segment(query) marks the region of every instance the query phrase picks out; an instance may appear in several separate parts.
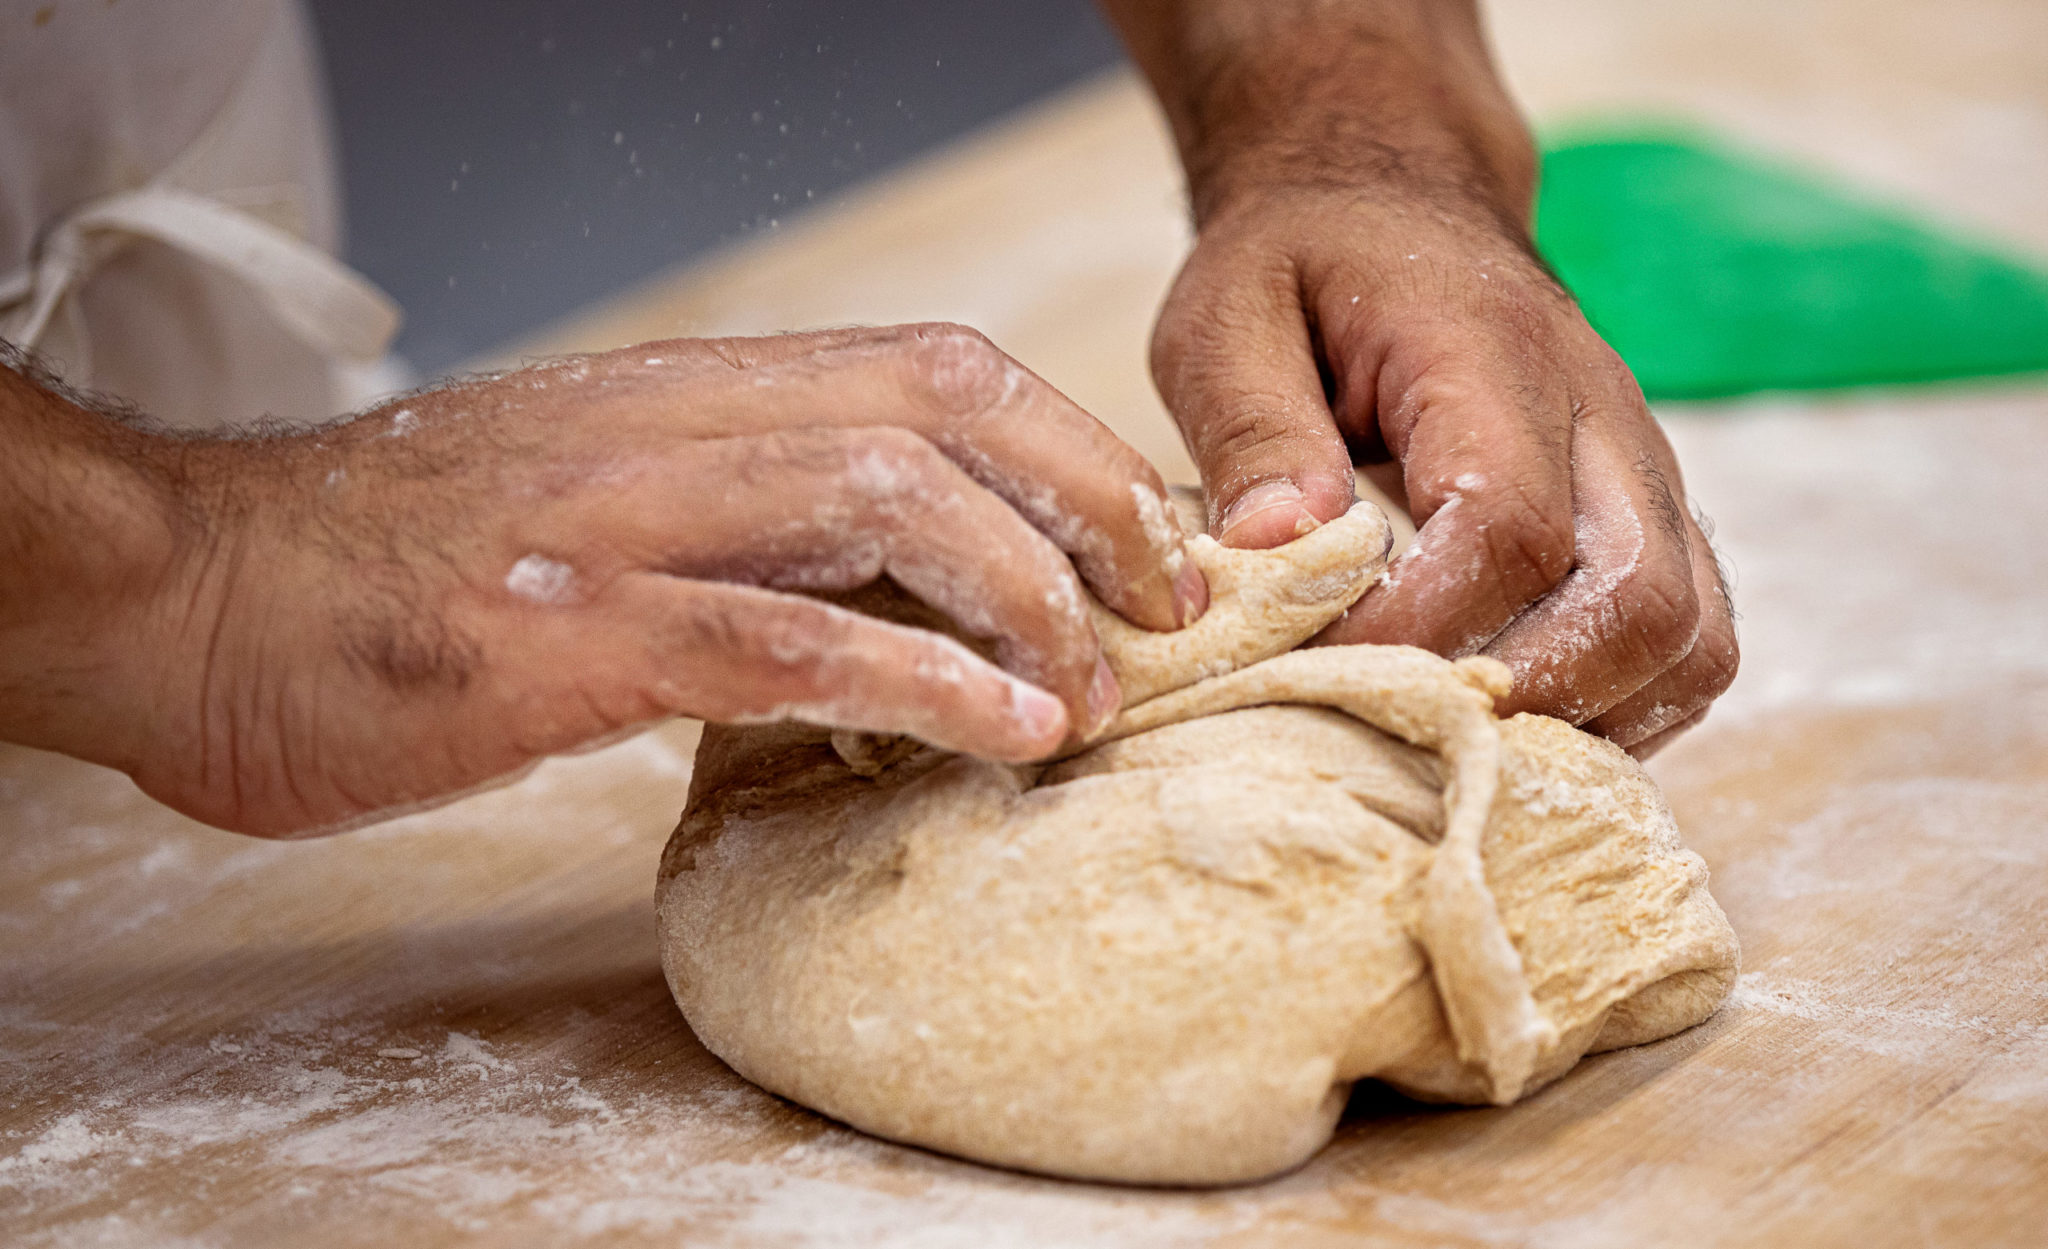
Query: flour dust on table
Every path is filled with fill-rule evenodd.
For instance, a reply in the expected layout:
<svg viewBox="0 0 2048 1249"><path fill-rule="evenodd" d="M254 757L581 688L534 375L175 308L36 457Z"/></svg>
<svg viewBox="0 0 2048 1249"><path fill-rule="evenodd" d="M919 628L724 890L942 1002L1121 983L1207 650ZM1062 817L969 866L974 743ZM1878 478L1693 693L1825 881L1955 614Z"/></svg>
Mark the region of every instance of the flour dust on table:
<svg viewBox="0 0 2048 1249"><path fill-rule="evenodd" d="M1451 662L1411 647L1351 646L1297 649L1370 588L1390 548L1386 518L1366 505L1276 551L1232 551L1201 535L1189 547L1212 587L1209 613L1181 633L1149 634L1097 607L1095 621L1127 706L1095 740L1050 764L1010 767L911 742L788 724L706 729L685 814L664 855L657 890L664 968L678 1003L704 1045L758 1085L874 1134L990 1163L1066 1177L1158 1184L1218 1184L1262 1179L1301 1164L1329 1140L1352 1083L1371 1077L1424 1100L1507 1105L1565 1074L1584 1054L1657 1040L1705 1020L1728 995L1738 964L1735 938L1657 788L1625 752L1551 718L1493 714L1508 670L1485 657ZM860 605L908 620L928 621L918 606L883 588Z"/></svg>

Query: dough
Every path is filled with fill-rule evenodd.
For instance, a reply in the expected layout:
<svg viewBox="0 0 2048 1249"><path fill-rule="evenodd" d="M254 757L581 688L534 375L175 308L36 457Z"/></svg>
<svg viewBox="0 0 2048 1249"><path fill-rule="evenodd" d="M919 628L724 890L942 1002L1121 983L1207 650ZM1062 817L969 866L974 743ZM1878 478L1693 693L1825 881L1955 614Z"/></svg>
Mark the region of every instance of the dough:
<svg viewBox="0 0 2048 1249"><path fill-rule="evenodd" d="M1386 560L1386 520L1367 505L1275 552L1236 552L1198 536L1189 549L1211 581L1212 609L1181 634L1148 634L1098 609L1097 624L1127 707L1096 742L1047 766L1005 767L902 741L788 725L706 729L684 818L665 852L657 890L664 968L679 1005L704 1044L754 1083L874 1134L996 1164L1063 1176L1145 1183L1214 1184L1260 1179L1301 1164L1329 1139L1353 1081L1372 1077L1429 1100L1507 1104L1565 1073L1583 1054L1658 1039L1706 1019L1730 990L1737 943L1656 787L1623 751L1550 718L1492 714L1508 672L1489 658L1448 662L1409 647L1294 648L1361 596Z"/></svg>

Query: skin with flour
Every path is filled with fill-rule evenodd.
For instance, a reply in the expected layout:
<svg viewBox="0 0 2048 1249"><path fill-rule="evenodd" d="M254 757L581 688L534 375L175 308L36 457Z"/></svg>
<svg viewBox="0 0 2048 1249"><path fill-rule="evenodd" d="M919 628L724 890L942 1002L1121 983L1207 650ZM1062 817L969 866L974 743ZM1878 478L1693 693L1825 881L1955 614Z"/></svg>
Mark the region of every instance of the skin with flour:
<svg viewBox="0 0 2048 1249"><path fill-rule="evenodd" d="M1157 478L1054 393L967 331L901 328L738 343L668 343L437 391L323 430L183 441L108 422L19 359L0 380L0 737L116 766L187 815L263 836L330 831L506 779L545 754L594 745L677 712L737 723L799 715L845 728L904 730L996 760L1041 757L1114 713L1118 698L1055 550L1104 601L1137 625L1167 630L1200 614L1205 590L1161 520ZM1324 637L1498 658L1515 677L1504 708L1553 714L1645 755L1697 720L1731 681L1738 656L1729 605L1673 457L1629 375L1530 250L1534 150L1488 59L1474 0L1105 0L1170 120L1187 173L1197 241L1158 319L1152 372L1198 463L1224 545L1269 548L1344 513L1360 460L1420 522L1422 539ZM960 627L1004 643L979 660L932 635L898 632L803 599L881 573L911 581ZM822 507L860 531L840 544Z"/></svg>
<svg viewBox="0 0 2048 1249"><path fill-rule="evenodd" d="M1490 60L1476 0L1103 0L1164 107L1186 171L1197 240L1162 309L1152 344L1152 372L1202 474L1213 532L1229 546L1272 547L1343 513L1352 501L1355 461L1414 516L1421 538L1323 640L1415 645L1452 658L1483 653L1509 665L1515 684L1502 709L1558 716L1646 756L1699 719L1733 679L1739 656L1732 615L1708 536L1692 512L1677 461L1629 373L1535 253L1530 234L1537 158L1528 132Z"/></svg>
<svg viewBox="0 0 2048 1249"><path fill-rule="evenodd" d="M1120 700L1093 633L1082 583L1143 626L1166 630L1200 613L1207 592L1183 552L1156 473L1091 417L970 330L937 324L744 340L676 340L572 359L407 397L336 426L244 437L176 437L113 421L0 369L0 421L17 436L1 464L0 735L126 770L150 795L213 825L273 836L328 831L501 781L543 756L592 745L670 715L743 723L792 717L915 735L992 758L1039 758L1113 714ZM886 575L985 650L979 655L939 632L891 625L819 600Z"/></svg>

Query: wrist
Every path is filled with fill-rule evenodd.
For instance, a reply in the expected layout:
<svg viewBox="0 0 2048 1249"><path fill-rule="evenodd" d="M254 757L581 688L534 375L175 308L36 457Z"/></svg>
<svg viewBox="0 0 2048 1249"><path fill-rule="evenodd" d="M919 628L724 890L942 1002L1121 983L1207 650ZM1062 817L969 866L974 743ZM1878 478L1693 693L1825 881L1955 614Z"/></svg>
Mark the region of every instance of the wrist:
<svg viewBox="0 0 2048 1249"><path fill-rule="evenodd" d="M1437 211L1496 222L1526 239L1534 194L1536 158L1529 132L1493 69L1475 9L1427 0L1324 0L1291 6L1218 6L1207 30L1197 29L1175 50L1183 69L1160 94L1174 125L1198 227L1277 193L1331 192L1428 205Z"/></svg>
<svg viewBox="0 0 2048 1249"><path fill-rule="evenodd" d="M0 738L124 768L151 727L168 685L181 676L167 644L166 621L180 602L187 611L198 596L179 590L205 529L182 503L177 485L177 444L96 412L0 363L0 426L8 451L0 460L0 639Z"/></svg>

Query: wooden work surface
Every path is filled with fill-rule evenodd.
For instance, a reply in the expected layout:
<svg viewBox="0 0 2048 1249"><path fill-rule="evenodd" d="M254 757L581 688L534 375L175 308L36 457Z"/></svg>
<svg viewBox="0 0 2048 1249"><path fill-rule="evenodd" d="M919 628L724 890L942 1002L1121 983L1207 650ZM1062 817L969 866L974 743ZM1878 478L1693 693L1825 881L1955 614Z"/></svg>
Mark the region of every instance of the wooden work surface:
<svg viewBox="0 0 2048 1249"><path fill-rule="evenodd" d="M2014 387L1816 402L1783 401L1665 413L1695 493L1718 518L1744 612L1745 674L1711 722L1654 766L1743 941L1745 972L1714 1020L1669 1041L1596 1059L1513 1109L1430 1110L1362 1093L1333 1146L1298 1173L1264 1186L1210 1193L1126 1190L1025 1178L871 1140L750 1088L698 1046L671 1004L657 966L651 896L657 852L682 803L695 728L680 723L444 810L321 843L269 845L200 828L149 804L120 776L36 752L0 748L0 1241L34 1245L862 1245L2040 1245L2048 1242L2048 490L2048 389ZM533 351L704 332L940 317L974 322L1185 478L1186 469L1139 363L1150 312L1183 246L1174 173L1138 89L1116 78L549 335ZM1686 110L1758 142L1818 159L2048 253L2048 10L2030 0L1943 4L1518 2L1498 6L1501 40L1522 92L1545 117L1614 101Z"/></svg>

